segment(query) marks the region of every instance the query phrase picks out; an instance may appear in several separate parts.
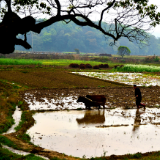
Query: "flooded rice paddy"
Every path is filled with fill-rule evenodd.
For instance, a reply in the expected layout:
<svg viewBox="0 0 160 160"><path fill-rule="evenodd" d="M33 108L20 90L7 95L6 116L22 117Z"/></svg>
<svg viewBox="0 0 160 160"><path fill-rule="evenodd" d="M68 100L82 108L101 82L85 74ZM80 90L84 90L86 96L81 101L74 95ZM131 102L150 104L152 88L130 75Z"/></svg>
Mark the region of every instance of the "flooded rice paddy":
<svg viewBox="0 0 160 160"><path fill-rule="evenodd" d="M135 84L141 86L151 86L149 85L156 86L160 86L160 76L155 76L157 75L151 76L153 75L148 75L140 73L122 73L118 72L110 73L94 72L73 72L71 73L87 76L101 79L106 80L122 83L129 85L131 85Z"/></svg>
<svg viewBox="0 0 160 160"><path fill-rule="evenodd" d="M95 95L105 95L106 99L105 109L106 108L110 108L121 107L132 108L136 107L133 87L119 87L121 88L116 88L86 89L60 89L40 90L31 90L20 94L21 97L28 103L30 110L34 110L38 111L40 110L44 111L49 110L60 110L81 109L79 108L84 109L85 107L83 103L77 103L77 100L78 96ZM160 105L160 91L159 93L160 88L158 87L152 87L146 88L148 87L143 87L142 89L141 87L142 97L142 102L146 102L144 103L149 107L159 107Z"/></svg>
<svg viewBox="0 0 160 160"><path fill-rule="evenodd" d="M95 110L69 111L58 111L42 113L37 113L32 117L36 120L36 124L26 132L31 136L31 141L35 144L40 146L44 148L56 151L70 155L78 157L83 157L85 156L89 158L92 157L115 154L116 155L121 155L131 153L154 151L159 150L160 119L160 109L140 109L138 110L134 109L126 110L119 108L110 110L108 109Z"/></svg>
<svg viewBox="0 0 160 160"><path fill-rule="evenodd" d="M131 87L124 87L120 88L94 89L61 89L39 90L31 90L24 93L22 91L21 96L29 105L30 110L35 110L36 112L33 117L36 122L34 126L30 128L27 132L31 137L31 140L34 144L47 149L78 157L87 157L87 158L106 155L121 155L131 153L154 151L159 150L159 139L158 135L160 134L160 111L159 107L160 105L159 100L160 96L159 87L142 87L141 89L143 100L147 106L146 111L142 108L137 111L134 96L134 89ZM106 109L102 109L98 110L94 108L91 110L84 110L85 107L83 103L77 103L77 97L80 95L84 96L88 94L101 94L105 95L107 100L105 106ZM82 110L75 110L81 108ZM132 108L130 109L123 109L125 108Z"/></svg>

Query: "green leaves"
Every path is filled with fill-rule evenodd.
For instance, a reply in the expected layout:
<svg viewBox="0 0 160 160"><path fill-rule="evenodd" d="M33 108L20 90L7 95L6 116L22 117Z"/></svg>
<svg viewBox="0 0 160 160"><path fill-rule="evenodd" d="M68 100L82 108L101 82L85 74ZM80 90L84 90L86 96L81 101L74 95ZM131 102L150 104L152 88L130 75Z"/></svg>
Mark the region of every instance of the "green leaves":
<svg viewBox="0 0 160 160"><path fill-rule="evenodd" d="M121 56L122 56L122 59L124 55L130 55L131 52L129 48L125 46L120 46L118 49L118 53L117 54Z"/></svg>

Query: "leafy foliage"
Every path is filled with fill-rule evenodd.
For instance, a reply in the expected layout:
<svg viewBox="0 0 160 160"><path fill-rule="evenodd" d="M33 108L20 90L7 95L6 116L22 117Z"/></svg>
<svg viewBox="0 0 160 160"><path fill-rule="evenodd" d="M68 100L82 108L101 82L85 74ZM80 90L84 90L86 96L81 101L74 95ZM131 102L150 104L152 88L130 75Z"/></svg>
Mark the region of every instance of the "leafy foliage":
<svg viewBox="0 0 160 160"><path fill-rule="evenodd" d="M127 46L131 51L132 55L160 55L160 38L157 39L154 35L149 35L150 39L148 43L143 47L139 47L139 45L135 42L131 42L126 39L128 38L122 38L117 41L117 45L115 46L110 46L110 43L113 42L111 38L106 36L106 40L103 34L99 31L93 28L85 26L86 27L79 27L75 23L71 22L69 24L65 24L62 22L58 22L49 26L42 30L42 31L39 35L37 34L30 34L32 33L27 34L27 38L29 43L32 44L32 39L33 41L33 52L36 51L42 51L59 52L63 52L63 53L67 51L70 53L75 53L73 49L78 48L81 52L90 53L100 53L117 54L117 47L120 46ZM26 51L20 46L16 46L16 50L21 50ZM103 25L107 28L110 26L107 24ZM19 38L24 38L21 36L19 36ZM42 21L40 18L38 21ZM32 38L33 35L33 40Z"/></svg>
<svg viewBox="0 0 160 160"><path fill-rule="evenodd" d="M117 54L121 56L122 56L122 59L124 55L130 55L131 52L129 48L125 46L120 46L118 49L118 53Z"/></svg>

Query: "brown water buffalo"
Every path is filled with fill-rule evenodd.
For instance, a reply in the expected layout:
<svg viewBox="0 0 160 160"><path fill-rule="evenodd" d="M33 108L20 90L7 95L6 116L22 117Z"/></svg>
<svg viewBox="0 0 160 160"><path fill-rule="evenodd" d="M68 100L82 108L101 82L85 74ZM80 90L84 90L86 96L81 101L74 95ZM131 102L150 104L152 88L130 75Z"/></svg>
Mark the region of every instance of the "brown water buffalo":
<svg viewBox="0 0 160 160"><path fill-rule="evenodd" d="M104 107L102 108L105 108L106 98L104 95L87 95L85 96L93 101L95 101L99 103Z"/></svg>
<svg viewBox="0 0 160 160"><path fill-rule="evenodd" d="M87 95L86 97L82 96L79 96L77 102L83 102L85 105L86 109L90 109L91 106L95 106L99 108L97 109L100 109L100 105L103 105L103 108L105 108L105 105L106 99L104 95Z"/></svg>
<svg viewBox="0 0 160 160"><path fill-rule="evenodd" d="M105 111L106 110L101 111L103 110L95 110L93 111L85 111L84 117L82 118L76 118L76 120L79 125L83 125L86 124L84 125L97 124L103 124L105 121L105 113L104 115Z"/></svg>

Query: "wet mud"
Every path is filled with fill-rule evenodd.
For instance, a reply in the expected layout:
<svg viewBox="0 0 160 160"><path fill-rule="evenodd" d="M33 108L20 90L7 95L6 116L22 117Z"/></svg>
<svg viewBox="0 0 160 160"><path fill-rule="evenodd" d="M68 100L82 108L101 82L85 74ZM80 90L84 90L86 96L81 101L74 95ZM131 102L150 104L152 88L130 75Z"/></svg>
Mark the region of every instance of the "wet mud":
<svg viewBox="0 0 160 160"><path fill-rule="evenodd" d="M108 108L113 108L122 107L127 109L136 107L135 100L134 89L131 87L124 87L122 88L113 88L99 89L95 88L91 89L59 89L39 90L30 90L25 92L21 92L20 94L21 98L22 98L29 104L30 110L53 110L74 109L84 109L85 107L83 103L77 103L78 96L95 95L93 94L101 95L105 95L106 99L106 102L105 107ZM142 95L142 102L146 104L147 107L160 107L160 87L140 87Z"/></svg>

